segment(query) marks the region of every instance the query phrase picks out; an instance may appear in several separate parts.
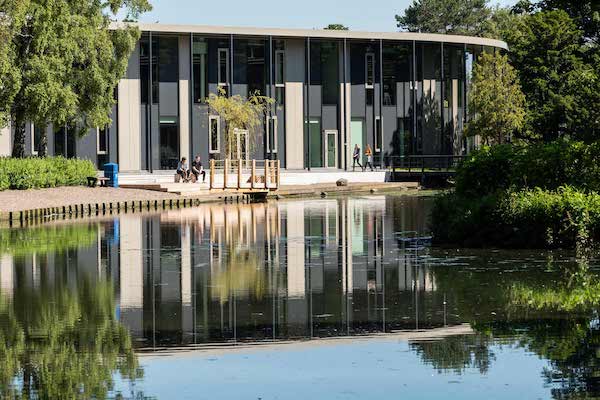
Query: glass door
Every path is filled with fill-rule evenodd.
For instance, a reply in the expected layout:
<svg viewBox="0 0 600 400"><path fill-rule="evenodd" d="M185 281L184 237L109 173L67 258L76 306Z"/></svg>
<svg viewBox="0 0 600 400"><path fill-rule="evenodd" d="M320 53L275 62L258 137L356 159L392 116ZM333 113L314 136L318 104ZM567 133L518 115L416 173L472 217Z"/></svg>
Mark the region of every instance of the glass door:
<svg viewBox="0 0 600 400"><path fill-rule="evenodd" d="M249 139L248 130L236 129L234 131L235 140L230 159L237 159L242 160L243 163L247 164L249 161Z"/></svg>
<svg viewBox="0 0 600 400"><path fill-rule="evenodd" d="M325 130L324 140L325 142L323 147L325 152L324 156L326 168L337 168L337 160L338 156L337 149L337 142L338 130Z"/></svg>

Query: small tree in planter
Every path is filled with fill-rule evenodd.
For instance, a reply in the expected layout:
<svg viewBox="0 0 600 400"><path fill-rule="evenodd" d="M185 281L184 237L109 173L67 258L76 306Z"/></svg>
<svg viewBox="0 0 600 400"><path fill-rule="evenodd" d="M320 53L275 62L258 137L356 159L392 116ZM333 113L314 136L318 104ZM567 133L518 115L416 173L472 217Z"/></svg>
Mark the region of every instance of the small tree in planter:
<svg viewBox="0 0 600 400"><path fill-rule="evenodd" d="M239 95L228 97L224 90L220 89L218 94L211 93L207 100L210 112L219 115L225 127L225 146L222 150L224 158L230 158L237 159L241 158L241 154L238 155L236 130L240 129L248 131L248 139L246 151L251 152L256 144L256 130L264 123L265 117L271 106L274 104L275 100L266 96L262 96L257 91L246 98Z"/></svg>

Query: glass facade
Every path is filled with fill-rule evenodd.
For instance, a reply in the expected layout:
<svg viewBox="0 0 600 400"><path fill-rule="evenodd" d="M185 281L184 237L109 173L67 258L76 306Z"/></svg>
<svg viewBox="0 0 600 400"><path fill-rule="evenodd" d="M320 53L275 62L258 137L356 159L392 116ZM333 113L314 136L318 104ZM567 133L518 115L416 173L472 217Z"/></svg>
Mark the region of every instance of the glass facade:
<svg viewBox="0 0 600 400"><path fill-rule="evenodd" d="M279 31L225 33L224 29L190 32L174 32L157 25L157 31L144 31L134 52L124 80L119 84L117 102L112 111L113 122L104 130L90 129L89 137L81 137L71 129L48 129L48 154L91 159L100 165L107 161L129 164L125 170L172 170L180 158L200 155L207 165L211 158L222 159L227 157L226 134L229 130L226 120L219 118L209 109L206 98L221 91L227 96L258 94L274 98L274 104L261 119L259 126L249 130L249 158L257 160L280 159L282 168L352 168L352 150L357 143L363 155L368 144L372 148L375 167L384 167L399 159L424 156L460 156L478 147L478 138L465 138L464 128L469 118L467 99L474 65L483 52L504 51L505 45L480 38L465 39L466 43L451 43L462 38L446 38L439 42L429 41L429 37L398 34L382 35L372 38L337 32L314 33L307 37L300 32L278 37ZM33 155L39 152L41 129L33 124L26 137L26 153Z"/></svg>

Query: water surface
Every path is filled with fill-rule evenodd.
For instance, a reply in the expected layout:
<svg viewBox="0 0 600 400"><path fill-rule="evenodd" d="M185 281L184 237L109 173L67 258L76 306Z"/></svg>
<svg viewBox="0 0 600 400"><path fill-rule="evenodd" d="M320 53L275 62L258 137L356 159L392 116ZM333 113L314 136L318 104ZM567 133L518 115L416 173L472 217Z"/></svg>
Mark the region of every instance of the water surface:
<svg viewBox="0 0 600 400"><path fill-rule="evenodd" d="M3 398L145 398L233 399L382 398L547 399L592 398L600 395L600 348L598 260L561 252L445 249L432 247L427 220L432 198L413 196L364 196L235 205L215 205L151 214L126 214L83 223L53 222L43 227L0 231L0 393Z"/></svg>

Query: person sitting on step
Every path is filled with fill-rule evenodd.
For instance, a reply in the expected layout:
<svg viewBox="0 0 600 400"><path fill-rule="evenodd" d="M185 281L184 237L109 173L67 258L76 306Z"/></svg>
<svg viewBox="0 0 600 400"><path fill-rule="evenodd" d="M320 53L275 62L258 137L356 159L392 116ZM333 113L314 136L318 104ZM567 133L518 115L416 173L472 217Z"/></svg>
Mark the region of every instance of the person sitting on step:
<svg viewBox="0 0 600 400"><path fill-rule="evenodd" d="M186 157L182 157L181 161L178 163L177 168L177 173L181 178L184 182L188 182L190 179L190 172Z"/></svg>
<svg viewBox="0 0 600 400"><path fill-rule="evenodd" d="M196 181L198 181L199 176L202 175L202 183L204 183L205 182L206 172L203 168L203 167L200 155L197 155L192 163L192 172L195 176L196 177Z"/></svg>

